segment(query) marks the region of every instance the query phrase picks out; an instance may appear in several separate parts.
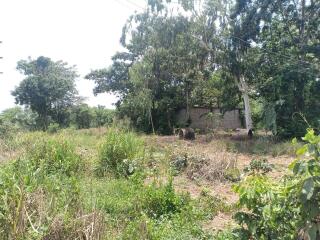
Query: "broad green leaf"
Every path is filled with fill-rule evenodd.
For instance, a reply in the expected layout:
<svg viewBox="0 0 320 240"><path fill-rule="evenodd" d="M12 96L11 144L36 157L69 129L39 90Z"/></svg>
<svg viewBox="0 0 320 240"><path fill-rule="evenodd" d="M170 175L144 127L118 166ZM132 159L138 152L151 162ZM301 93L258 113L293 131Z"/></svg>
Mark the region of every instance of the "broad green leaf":
<svg viewBox="0 0 320 240"><path fill-rule="evenodd" d="M302 196L302 201L304 202L308 200L310 200L313 195L314 191L314 184L313 177L309 177L311 178L306 179L303 185L302 190L302 194L301 198Z"/></svg>
<svg viewBox="0 0 320 240"><path fill-rule="evenodd" d="M299 148L296 152L297 155L300 156L306 153L308 149L308 145L304 145L303 147Z"/></svg>

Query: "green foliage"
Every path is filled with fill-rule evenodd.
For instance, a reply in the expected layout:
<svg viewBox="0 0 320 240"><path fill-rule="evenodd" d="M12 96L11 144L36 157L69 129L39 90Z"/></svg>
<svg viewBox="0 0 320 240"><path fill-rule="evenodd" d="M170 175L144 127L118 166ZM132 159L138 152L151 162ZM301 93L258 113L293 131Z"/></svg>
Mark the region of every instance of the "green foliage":
<svg viewBox="0 0 320 240"><path fill-rule="evenodd" d="M235 167L231 168L226 169L225 173L224 174L224 178L232 182L236 182L240 181L241 175L241 173L239 169Z"/></svg>
<svg viewBox="0 0 320 240"><path fill-rule="evenodd" d="M93 122L94 118L95 118L93 109L92 109L86 104L82 104L78 106L75 106L72 110L72 115L73 121L76 126L78 129L89 128L93 125Z"/></svg>
<svg viewBox="0 0 320 240"><path fill-rule="evenodd" d="M60 128L58 123L51 123L50 125L49 123L48 130L47 128L48 133L57 133L58 132Z"/></svg>
<svg viewBox="0 0 320 240"><path fill-rule="evenodd" d="M170 162L170 166L172 169L174 174L177 174L181 172L187 167L188 163L188 158L187 154L176 154L172 156Z"/></svg>
<svg viewBox="0 0 320 240"><path fill-rule="evenodd" d="M115 110L109 109L107 109L103 106L98 105L100 106L93 108L93 109L95 113L95 124L93 124L97 127L107 126L112 124L114 116L115 116Z"/></svg>
<svg viewBox="0 0 320 240"><path fill-rule="evenodd" d="M252 69L255 69L253 84L259 94L259 98L266 102L264 111L271 115L263 117L270 120L265 126L282 137L303 136L308 123L301 117L300 113L306 118L311 126L317 126L319 111L319 90L320 84L317 79L319 75L319 54L314 51L319 44L319 32L316 26L320 25L317 13L320 6L318 1L297 1L288 0L280 1L276 7L272 1L256 0L250 1L237 0L231 17L239 19L234 29L234 35L240 48L247 49L257 49L258 51L254 59ZM254 46L248 42L255 41Z"/></svg>
<svg viewBox="0 0 320 240"><path fill-rule="evenodd" d="M212 220L219 212L228 213L232 211L235 206L231 205L228 205L224 199L217 196L213 196L205 189L204 188L201 192L200 196L195 200L194 205L194 206L198 211L199 216L202 218L206 220Z"/></svg>
<svg viewBox="0 0 320 240"><path fill-rule="evenodd" d="M212 65L207 63L208 58L212 57L210 53L197 38L206 39L206 43L216 47L216 35L217 29L215 24L203 24L205 16L208 23L214 23L218 17L216 13L218 7L213 4L204 6L204 15L200 18L189 18L181 14L169 16L164 12L168 11L165 3L160 9L161 14L156 11L138 13L130 17L124 27L121 42L126 51L114 54L112 66L105 69L93 71L85 77L96 82L94 93L113 92L121 96L117 106L120 117L129 116L136 128L148 132L154 131L165 134L171 134L175 124L176 126L175 112L183 107L188 108L196 101L196 95L205 95L201 104L207 100L206 104L217 103L216 98L210 100L210 96L220 96L220 91L217 87L210 84L204 84L211 76ZM220 85L224 86L223 82L216 79ZM154 6L151 0L148 6ZM196 85L198 91L193 91ZM207 86L209 91L204 92ZM235 96L231 94L227 96Z"/></svg>
<svg viewBox="0 0 320 240"><path fill-rule="evenodd" d="M127 176L132 174L136 169L141 162L144 155L144 143L142 139L132 132L128 132L114 128L110 128L107 132L104 141L100 147L99 156L99 160L98 165L96 170L99 175L103 175L108 172L116 175L117 176Z"/></svg>
<svg viewBox="0 0 320 240"><path fill-rule="evenodd" d="M253 159L248 166L244 168L244 171L250 174L256 174L258 173L265 174L273 170L274 167L273 164L268 163L268 160L266 159Z"/></svg>
<svg viewBox="0 0 320 240"><path fill-rule="evenodd" d="M134 175L127 178L109 179L106 181L103 179L98 179L83 182L83 189L85 189L85 196L83 198L89 200L94 198L96 208L108 214L110 220L110 224L109 228L117 229L119 232L118 238L123 239L191 239L206 239L204 233L199 224L199 214L194 210L192 201L188 195L176 193L171 182L164 183L158 182L145 183L145 179L138 175ZM92 205L88 202L88 208Z"/></svg>
<svg viewBox="0 0 320 240"><path fill-rule="evenodd" d="M8 164L1 168L0 175L0 232L2 239L42 239L49 236L54 231L61 231L61 229L53 229L55 222L59 220L64 225L68 225L71 220L79 208L79 190L78 179L76 175L71 173L79 172L79 157L75 154L73 149L70 145L63 141L50 141L46 142L36 142L34 149L29 152L25 157ZM67 237L70 232L61 232L61 237ZM63 219L60 218L63 213Z"/></svg>
<svg viewBox="0 0 320 240"><path fill-rule="evenodd" d="M130 222L122 235L122 239L135 239L133 240L148 239L162 240L171 239L181 240L188 239L211 239L209 235L204 232L199 225L193 215L185 211L174 215L169 218L166 216L160 219L154 219L144 216L134 221Z"/></svg>
<svg viewBox="0 0 320 240"><path fill-rule="evenodd" d="M70 123L78 129L86 129L92 127L100 127L110 125L112 124L115 113L115 111L110 109L106 109L105 107L101 106L95 107L91 107L86 104L79 104L81 105L74 106L72 107L70 115Z"/></svg>
<svg viewBox="0 0 320 240"><path fill-rule="evenodd" d="M9 108L3 111L0 115L0 120L1 124L10 124L17 128L21 129L22 130L36 130L37 128L37 122L38 116L35 112L34 114L30 109L27 108L16 107L12 108Z"/></svg>
<svg viewBox="0 0 320 240"><path fill-rule="evenodd" d="M144 198L142 201L143 207L144 205L145 212L149 217L154 218L159 218L165 215L169 215L181 212L183 208L187 205L190 200L187 196L176 195L172 184L172 180L168 180L170 182L163 186L157 186L155 182L149 186L145 189L145 193Z"/></svg>
<svg viewBox="0 0 320 240"><path fill-rule="evenodd" d="M318 177L320 170L320 160L319 156L320 144L320 136L316 136L313 130L309 130L303 139L307 143L297 150L298 159L290 165L293 175L285 176L280 182L274 183L264 174L270 167L263 162L252 162L250 168L253 174L247 177L238 185L234 189L239 195L239 202L240 206L245 207L248 211L235 213L235 218L242 227L240 231L250 237L257 239L296 239L299 233L310 238L308 239L316 239L318 235L320 208L319 205L320 186L318 182Z"/></svg>
<svg viewBox="0 0 320 240"><path fill-rule="evenodd" d="M74 146L69 142L63 139L52 139L38 142L28 151L30 151L27 155L31 169L35 171L39 171L47 176L51 174L60 173L68 176L72 176L77 174L83 168L83 164L80 157L76 154Z"/></svg>
<svg viewBox="0 0 320 240"><path fill-rule="evenodd" d="M247 101L243 105L241 97L247 96L260 106L253 106L252 117L254 124L281 137L303 136L306 127L314 126L318 127L320 110L320 92L319 69L319 25L318 10L320 6L318 1L299 1L287 0L281 1L275 5L273 1L259 0L216 1L208 0L199 2L194 0L173 2L153 0L149 2L145 11L130 16L122 31L121 42L126 51L114 54L112 65L105 69L93 71L85 77L96 82L95 93L112 92L120 95L117 109L120 117L128 116L137 129L147 132L153 131L166 134L172 133L173 127L178 124L174 116L177 110L195 105L210 107L219 107L224 111L250 105ZM172 4L179 5L175 14L170 14Z"/></svg>
<svg viewBox="0 0 320 240"><path fill-rule="evenodd" d="M26 77L12 93L15 98L17 104L29 106L30 109L38 114L42 129L46 130L50 121L50 117L60 123L63 123L62 119L67 108L71 106L77 100L75 96L77 93L75 86L75 80L77 75L73 67L68 67L67 64L61 61L54 62L49 58L41 56L34 60L31 59L18 61L17 68Z"/></svg>
<svg viewBox="0 0 320 240"><path fill-rule="evenodd" d="M10 123L6 122L0 122L0 138L3 139L9 139L13 137L13 135L17 133L19 129L15 126Z"/></svg>

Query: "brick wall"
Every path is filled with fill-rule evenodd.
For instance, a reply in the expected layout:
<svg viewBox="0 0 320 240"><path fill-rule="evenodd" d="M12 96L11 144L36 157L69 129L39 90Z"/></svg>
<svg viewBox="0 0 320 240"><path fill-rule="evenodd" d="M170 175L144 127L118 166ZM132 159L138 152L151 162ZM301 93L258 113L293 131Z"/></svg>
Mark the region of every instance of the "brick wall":
<svg viewBox="0 0 320 240"><path fill-rule="evenodd" d="M206 108L190 108L190 114L191 122L190 127L204 131L208 128L214 128L231 129L240 128L241 124L239 111L238 109L230 111L225 112L223 116L218 109L214 109L211 117L207 114L211 111ZM176 119L178 123L182 124L186 123L187 119L186 109L182 109L176 113Z"/></svg>

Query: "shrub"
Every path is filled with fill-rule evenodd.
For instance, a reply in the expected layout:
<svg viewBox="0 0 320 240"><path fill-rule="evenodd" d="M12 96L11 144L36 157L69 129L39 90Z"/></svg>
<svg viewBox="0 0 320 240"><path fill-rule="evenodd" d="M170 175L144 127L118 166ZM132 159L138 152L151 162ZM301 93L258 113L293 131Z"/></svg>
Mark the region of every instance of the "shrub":
<svg viewBox="0 0 320 240"><path fill-rule="evenodd" d="M110 172L118 176L126 176L130 175L135 171L140 160L144 154L144 143L142 139L138 137L135 133L131 132L127 132L113 128L112 128L107 131L105 139L103 143L100 148L99 155L99 161L97 169L97 173L100 175L104 175L106 172Z"/></svg>
<svg viewBox="0 0 320 240"><path fill-rule="evenodd" d="M173 172L175 175L181 172L187 167L188 163L188 154L186 153L182 154L173 154L170 158L170 166L173 171Z"/></svg>
<svg viewBox="0 0 320 240"><path fill-rule="evenodd" d="M51 123L48 127L47 132L52 134L53 133L57 133L59 131L60 127L58 123Z"/></svg>
<svg viewBox="0 0 320 240"><path fill-rule="evenodd" d="M267 159L253 159L248 166L244 168L244 172L246 172L250 174L261 173L261 174L265 174L273 170L274 166L274 165L269 163Z"/></svg>
<svg viewBox="0 0 320 240"><path fill-rule="evenodd" d="M316 136L313 130L309 130L303 139L307 143L297 151L298 158L288 167L292 170L292 174L286 176L279 182L273 182L265 175L265 171L270 167L263 162L256 162L251 164L252 174L244 179L241 183L234 188L239 195L239 204L247 211L240 211L235 214L235 218L241 226L240 231L251 239L318 239L319 235L320 201L320 185L319 181L320 167L320 136Z"/></svg>
<svg viewBox="0 0 320 240"><path fill-rule="evenodd" d="M27 156L28 159L33 171L38 171L42 172L45 176L52 175L60 173L70 176L74 175L79 172L82 168L83 164L80 157L75 153L75 148L72 144L67 141L63 139L54 139L48 140L46 139L41 142L37 142L31 149Z"/></svg>
<svg viewBox="0 0 320 240"><path fill-rule="evenodd" d="M181 212L184 207L190 203L190 199L188 195L180 195L176 194L171 179L167 184L158 186L155 182L150 185L146 187L142 203L143 208L145 212L149 217L156 218L162 217L165 215L170 215Z"/></svg>

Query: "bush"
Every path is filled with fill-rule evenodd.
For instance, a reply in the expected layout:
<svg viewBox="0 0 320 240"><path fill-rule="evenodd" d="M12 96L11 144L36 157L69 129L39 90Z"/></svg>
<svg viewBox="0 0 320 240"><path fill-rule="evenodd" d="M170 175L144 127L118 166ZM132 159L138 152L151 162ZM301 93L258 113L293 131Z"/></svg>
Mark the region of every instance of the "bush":
<svg viewBox="0 0 320 240"><path fill-rule="evenodd" d="M97 168L97 172L99 176L103 175L108 172L115 174L117 176L127 176L132 174L136 169L141 159L144 155L144 141L140 138L133 132L127 132L113 128L111 128L107 131L104 143L101 145L99 153L99 162Z"/></svg>
<svg viewBox="0 0 320 240"><path fill-rule="evenodd" d="M298 158L288 167L292 170L292 174L285 176L280 182L274 182L264 174L271 169L267 162L263 161L255 161L250 164L251 175L247 177L238 185L234 189L239 195L239 200L240 206L246 210L235 213L235 218L242 228L239 229L242 234L248 236L244 239L318 239L319 235L320 201L320 185L319 181L320 167L320 136L316 136L313 130L309 130L303 139L307 143L297 151Z"/></svg>
<svg viewBox="0 0 320 240"><path fill-rule="evenodd" d="M67 141L63 139L42 140L44 142L37 142L31 149L27 156L30 165L34 171L38 171L42 172L45 176L52 175L60 173L70 176L74 175L79 172L82 168L83 164L80 157L75 153L75 147Z"/></svg>
<svg viewBox="0 0 320 240"><path fill-rule="evenodd" d="M249 174L253 174L258 173L265 174L273 170L274 169L274 165L269 163L267 159L253 159L248 166L244 168L244 172L248 173Z"/></svg>
<svg viewBox="0 0 320 240"><path fill-rule="evenodd" d="M51 123L48 127L47 131L49 132L47 133L57 133L60 128L58 123Z"/></svg>
<svg viewBox="0 0 320 240"><path fill-rule="evenodd" d="M174 188L172 184L172 179L167 184L158 186L155 182L146 188L145 191L144 197L142 201L143 208L146 214L150 217L155 218L159 218L165 215L170 215L181 212L184 207L190 203L190 199L188 195L180 195L176 194Z"/></svg>

